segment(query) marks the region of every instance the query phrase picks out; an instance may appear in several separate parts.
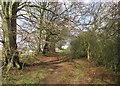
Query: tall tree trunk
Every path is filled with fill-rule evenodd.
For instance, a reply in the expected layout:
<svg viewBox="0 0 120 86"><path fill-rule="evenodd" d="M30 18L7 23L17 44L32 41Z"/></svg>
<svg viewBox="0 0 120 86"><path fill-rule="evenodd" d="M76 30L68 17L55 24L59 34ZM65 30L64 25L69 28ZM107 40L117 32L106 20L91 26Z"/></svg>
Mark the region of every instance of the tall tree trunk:
<svg viewBox="0 0 120 86"><path fill-rule="evenodd" d="M17 47L16 40L16 32L17 34L16 24L17 10L18 5L19 7L19 2L13 2L15 3L11 2L3 2L2 5L2 21L3 35L4 36L3 39L5 42L3 46L4 46L4 49L3 49L5 53L4 57L5 55L5 60L7 64L12 61L13 56L15 51L16 51ZM9 52L9 56L8 54Z"/></svg>
<svg viewBox="0 0 120 86"><path fill-rule="evenodd" d="M90 45L88 42L87 53L87 59L90 60L91 56Z"/></svg>
<svg viewBox="0 0 120 86"><path fill-rule="evenodd" d="M17 9L19 5L19 2L15 2L12 7L12 11L11 24L11 31L10 29L11 33L10 36L11 34L10 38L11 37L10 39L12 39L10 42L11 49L12 47L15 51L17 48L16 38L17 32L16 25L17 25L16 21L17 15Z"/></svg>
<svg viewBox="0 0 120 86"><path fill-rule="evenodd" d="M42 31L44 27L43 24L43 19L45 10L44 9L40 9L41 14L40 19L40 27L38 40L37 53L40 54L42 52L41 47L41 41ZM45 4L44 3L40 3L44 6L42 7L45 7Z"/></svg>
<svg viewBox="0 0 120 86"><path fill-rule="evenodd" d="M43 49L43 54L48 54L49 52L49 42L48 44L50 35L48 33L46 38L45 42L46 41L45 45Z"/></svg>
<svg viewBox="0 0 120 86"><path fill-rule="evenodd" d="M50 49L49 49L51 53L55 53L55 42L51 42L50 45Z"/></svg>
<svg viewBox="0 0 120 86"><path fill-rule="evenodd" d="M46 39L46 43L43 49L43 54L54 53L55 53L55 44L54 39L51 38L52 35L51 35L49 31L46 33L48 33Z"/></svg>
<svg viewBox="0 0 120 86"><path fill-rule="evenodd" d="M42 52L41 47L41 38L42 30L39 30L39 34L37 46L37 54L40 54Z"/></svg>
<svg viewBox="0 0 120 86"><path fill-rule="evenodd" d="M9 11L11 10L9 8L10 2L3 2L2 7L3 14L2 15L2 21L3 35L3 39L5 42L3 46L3 52L5 53L3 53L5 57L5 64L8 64L8 57L7 59L8 56L7 55L8 51L6 51L10 49L10 43L9 45L10 41L9 43L10 39L9 37L10 33L9 35L10 31L10 27L11 29L10 25L11 25Z"/></svg>

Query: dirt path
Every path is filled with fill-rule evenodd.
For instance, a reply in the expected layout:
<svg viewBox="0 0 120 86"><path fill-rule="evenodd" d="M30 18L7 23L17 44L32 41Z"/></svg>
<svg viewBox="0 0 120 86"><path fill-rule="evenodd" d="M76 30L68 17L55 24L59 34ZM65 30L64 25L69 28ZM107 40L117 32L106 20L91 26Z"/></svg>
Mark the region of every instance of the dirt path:
<svg viewBox="0 0 120 86"><path fill-rule="evenodd" d="M119 75L117 74L115 74L109 70L106 69L102 67L97 67L90 62L85 59L81 58L82 59L72 59L72 60L66 57L62 56L50 56L46 57L42 56L44 57L39 57L33 60L35 61L31 63L29 61L28 65L25 66L23 70L11 70L9 74L9 77L5 77L8 79L4 81L7 83L24 84L58 84L113 84L120 83L119 79Z"/></svg>
<svg viewBox="0 0 120 86"><path fill-rule="evenodd" d="M48 65L51 67L50 65L56 66L58 67L58 68L54 70L54 69L51 68L51 72L52 71L49 75L48 74L45 78L41 83L42 84L62 84L60 83L65 84L112 84L119 83L118 79L119 77L114 75L103 68L101 67L97 67L93 65L93 64L89 62L85 59L78 59L80 60L67 61L54 64L50 64ZM55 62L54 60L53 62Z"/></svg>

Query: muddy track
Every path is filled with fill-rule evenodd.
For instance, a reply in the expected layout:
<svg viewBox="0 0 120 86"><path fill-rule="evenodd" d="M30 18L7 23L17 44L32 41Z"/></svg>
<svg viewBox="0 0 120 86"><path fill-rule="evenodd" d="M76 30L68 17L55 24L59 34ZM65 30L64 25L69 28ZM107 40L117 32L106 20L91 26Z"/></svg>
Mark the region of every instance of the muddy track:
<svg viewBox="0 0 120 86"><path fill-rule="evenodd" d="M115 76L110 73L104 69L99 67L97 67L91 63L84 59L79 59L81 60L67 61L61 63L55 64L53 65L58 67L58 68L54 70L50 69L53 71L48 75L47 75L43 81L42 80L41 84L62 84L60 83L67 84L87 84L85 83L89 84L93 83L104 84L114 84L119 82L118 80L118 76Z"/></svg>

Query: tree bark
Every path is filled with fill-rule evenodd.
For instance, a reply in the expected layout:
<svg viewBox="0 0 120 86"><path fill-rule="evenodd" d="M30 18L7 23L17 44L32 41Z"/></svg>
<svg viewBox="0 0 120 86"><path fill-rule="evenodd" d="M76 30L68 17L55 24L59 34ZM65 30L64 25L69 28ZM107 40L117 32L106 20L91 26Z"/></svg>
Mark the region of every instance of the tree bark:
<svg viewBox="0 0 120 86"><path fill-rule="evenodd" d="M90 45L91 44L88 44L87 53L87 59L90 60L91 56Z"/></svg>
<svg viewBox="0 0 120 86"><path fill-rule="evenodd" d="M49 31L47 32L46 43L43 49L43 54L55 53L55 44L54 39L51 38L52 35L51 35Z"/></svg>
<svg viewBox="0 0 120 86"><path fill-rule="evenodd" d="M19 2L14 2L12 5L12 2L3 2L2 5L2 21L3 35L3 39L5 43L4 42L3 48L4 46L3 51L5 52L4 55L5 53L4 57L5 55L5 60L6 62L4 63L8 64L10 62L14 62L12 61L14 56L13 56L17 48L16 37L17 32L16 25L17 11L18 5L19 7Z"/></svg>
<svg viewBox="0 0 120 86"><path fill-rule="evenodd" d="M50 51L51 53L55 53L55 42L51 42L50 45Z"/></svg>
<svg viewBox="0 0 120 86"><path fill-rule="evenodd" d="M46 38L45 42L46 41L45 45L43 49L43 54L48 54L49 52L49 42L48 44L49 40L49 36L50 37L48 33Z"/></svg>
<svg viewBox="0 0 120 86"><path fill-rule="evenodd" d="M42 52L41 47L41 38L42 30L39 30L39 34L37 46L37 54L40 54Z"/></svg>

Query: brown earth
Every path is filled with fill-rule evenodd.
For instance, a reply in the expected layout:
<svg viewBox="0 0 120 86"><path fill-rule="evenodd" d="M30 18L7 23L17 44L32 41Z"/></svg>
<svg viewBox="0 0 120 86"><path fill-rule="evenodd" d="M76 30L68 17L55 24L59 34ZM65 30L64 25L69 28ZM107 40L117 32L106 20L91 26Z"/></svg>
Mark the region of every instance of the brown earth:
<svg viewBox="0 0 120 86"><path fill-rule="evenodd" d="M50 56L52 57L46 56L48 57L45 57L40 59L40 63L38 59L38 65L40 65L40 64L46 68L50 69L51 72L42 80L41 84L62 84L60 83L65 84L92 84L90 83L97 84L113 84L118 83L120 82L118 78L119 78L119 75L112 74L114 73L109 71L111 70L108 70L103 67L97 67L93 64L85 59L81 58L81 59L72 60L68 58L65 57L65 58L58 56ZM34 63L33 64L33 65L37 66L37 62L36 62Z"/></svg>
<svg viewBox="0 0 120 86"><path fill-rule="evenodd" d="M40 84L116 84L120 83L119 78L120 74L116 74L109 70L104 68L105 67L96 67L95 65L83 58L79 59L71 59L65 56L60 56L54 55L56 56L49 56L37 57L35 61L32 63L27 64L21 72L17 72L15 71L11 72L13 75L19 78L23 77L21 76L29 77L31 77L30 76L35 78L39 77L33 72L41 69L45 69L49 71L40 82ZM25 72L27 73L24 73Z"/></svg>

